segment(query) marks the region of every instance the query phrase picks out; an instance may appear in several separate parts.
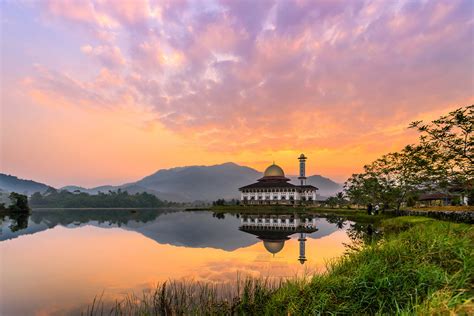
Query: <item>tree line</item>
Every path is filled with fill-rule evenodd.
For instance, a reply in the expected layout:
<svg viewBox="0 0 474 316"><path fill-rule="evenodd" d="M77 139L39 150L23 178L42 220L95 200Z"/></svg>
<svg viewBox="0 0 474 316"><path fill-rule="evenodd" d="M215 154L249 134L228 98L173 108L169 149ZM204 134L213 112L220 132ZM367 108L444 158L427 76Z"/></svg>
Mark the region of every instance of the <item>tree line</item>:
<svg viewBox="0 0 474 316"><path fill-rule="evenodd" d="M130 194L126 191L119 190L106 193L99 192L97 195L93 195L83 192L71 192L64 190L58 190L51 188L42 194L38 192L33 194L30 198L30 206L35 207L66 208L142 208L153 208L175 206L179 206L179 203L160 200L155 195L144 192L134 194Z"/></svg>
<svg viewBox="0 0 474 316"><path fill-rule="evenodd" d="M385 208L393 208L400 209L402 204L414 204L420 194L428 192L438 192L446 195L453 194L458 195L458 204L462 203L463 197L468 197L469 204L474 203L473 180L474 169L473 158L473 151L474 139L473 135L474 117L474 105L470 105L455 110L428 123L421 121L412 122L408 127L419 132L419 143L405 146L401 151L386 154L364 167L364 171L351 176L344 184L344 196L340 195L332 199L331 203L344 201L358 205L366 205L370 203L380 203Z"/></svg>

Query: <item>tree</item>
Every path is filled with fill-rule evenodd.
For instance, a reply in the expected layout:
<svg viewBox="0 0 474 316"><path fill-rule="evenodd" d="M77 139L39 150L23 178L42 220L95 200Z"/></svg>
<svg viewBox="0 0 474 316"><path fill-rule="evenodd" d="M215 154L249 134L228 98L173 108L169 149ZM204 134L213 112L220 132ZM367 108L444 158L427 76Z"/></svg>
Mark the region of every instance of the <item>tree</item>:
<svg viewBox="0 0 474 316"><path fill-rule="evenodd" d="M338 204L338 200L337 198L332 196L333 197L329 197L326 201L327 204L332 208L336 207Z"/></svg>
<svg viewBox="0 0 474 316"><path fill-rule="evenodd" d="M474 125L474 104L463 108L459 108L440 118L424 125L423 121L416 121L411 123L410 128L417 129L420 133L420 148L426 157L430 158L430 168L427 169L430 182L434 187L446 191L455 188L461 188L465 196L469 195L472 189L474 170L474 137L473 133Z"/></svg>
<svg viewBox="0 0 474 316"><path fill-rule="evenodd" d="M414 197L420 192L437 189L447 191L461 187L465 196L472 195L473 169L473 146L474 140L472 135L474 119L474 106L467 107L458 109L428 124L422 124L422 121L413 122L409 128L417 128L421 134L419 144L406 146L400 152L390 153L385 155L368 165L364 166L364 172L352 175L344 184L344 190L350 201L356 204L381 203L385 206L392 206L398 208L409 199L412 205Z"/></svg>
<svg viewBox="0 0 474 316"><path fill-rule="evenodd" d="M29 212L30 210L28 203L28 199L26 195L23 195L15 192L11 192L9 196L11 203L10 207L9 205L9 210L15 212Z"/></svg>

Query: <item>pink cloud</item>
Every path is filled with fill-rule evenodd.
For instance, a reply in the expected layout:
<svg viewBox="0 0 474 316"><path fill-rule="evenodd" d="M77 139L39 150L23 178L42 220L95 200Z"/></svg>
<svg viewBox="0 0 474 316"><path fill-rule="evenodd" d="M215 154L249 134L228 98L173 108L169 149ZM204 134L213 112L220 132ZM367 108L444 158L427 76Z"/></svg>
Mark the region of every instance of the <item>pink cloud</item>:
<svg viewBox="0 0 474 316"><path fill-rule="evenodd" d="M85 24L97 34L113 31L117 33L112 42L95 38L101 44L82 46L82 51L98 59L101 64L98 77L87 80L41 72L37 74L33 84L35 90L47 90L70 99L88 100L88 104L106 104L110 107L124 95L132 96L129 100L137 105L154 108L161 123L174 132L194 137L205 146L213 150L238 151L244 149L292 149L304 147L318 147L333 148L341 145L368 144L370 138L380 134L399 140L405 136L403 128L412 118L437 109L455 106L472 98L472 74L468 65L472 65L472 6L469 1L435 2L410 1L388 4L384 1L240 1L151 3L147 1L104 1L74 2L67 6L63 2L49 1L44 10L78 25ZM397 127L397 133L390 132Z"/></svg>
<svg viewBox="0 0 474 316"><path fill-rule="evenodd" d="M95 47L90 46L92 45L85 45L81 47L81 51L86 54L96 57L103 65L110 67L115 67L124 65L126 61L124 57L121 52L120 48L116 46L112 46L102 45Z"/></svg>

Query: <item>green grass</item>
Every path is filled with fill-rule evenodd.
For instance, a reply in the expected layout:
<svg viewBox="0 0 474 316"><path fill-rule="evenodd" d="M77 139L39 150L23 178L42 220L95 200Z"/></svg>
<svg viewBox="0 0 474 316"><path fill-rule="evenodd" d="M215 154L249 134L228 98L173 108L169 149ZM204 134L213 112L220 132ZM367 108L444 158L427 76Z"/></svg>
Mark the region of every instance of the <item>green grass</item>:
<svg viewBox="0 0 474 316"><path fill-rule="evenodd" d="M384 314L388 313L409 314L430 314L436 311L444 312L467 313L473 311L473 283L474 255L473 251L474 233L472 226L438 221L426 218L402 217L387 220L381 223L387 234L383 241L368 246L357 252L353 252L331 264L326 274L315 276L309 284L296 291L290 287L283 287L276 292L268 303L265 311L268 315L278 311L291 314L341 313L346 314Z"/></svg>
<svg viewBox="0 0 474 316"><path fill-rule="evenodd" d="M385 235L383 239L368 245L356 251L352 250L342 257L328 264L327 272L307 280L295 280L283 281L278 284L267 284L265 280L246 280L235 293L225 295L216 288L189 284L178 291L163 291L163 285L150 297L139 300L130 300L131 304L126 309L116 308L112 310L112 314L124 315L185 314L286 315L349 314L397 314L401 315L428 314L472 314L474 310L473 295L474 250L474 230L473 225L445 222L423 217L409 217L387 218L380 223ZM178 297L186 297L186 304L179 301Z"/></svg>

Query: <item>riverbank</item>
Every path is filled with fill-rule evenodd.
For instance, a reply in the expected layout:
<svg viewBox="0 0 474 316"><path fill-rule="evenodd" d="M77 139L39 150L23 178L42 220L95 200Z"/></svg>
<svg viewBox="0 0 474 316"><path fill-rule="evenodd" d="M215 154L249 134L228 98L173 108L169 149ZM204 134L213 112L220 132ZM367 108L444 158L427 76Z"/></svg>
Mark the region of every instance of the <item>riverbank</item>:
<svg viewBox="0 0 474 316"><path fill-rule="evenodd" d="M304 280L289 280L276 284L270 284L265 280L246 280L240 283L233 295L224 294L221 288L211 284L183 283L172 282L159 285L156 291L140 299L131 297L115 305L112 315L142 315L151 313L166 314L235 314L276 315L355 314L472 314L474 308L472 287L474 266L474 226L466 224L446 222L424 217L410 217L385 218L379 223L384 235L383 241L373 242L356 250L352 250L344 256L328 264L326 273ZM95 312L88 312L90 316Z"/></svg>
<svg viewBox="0 0 474 316"><path fill-rule="evenodd" d="M243 214L273 214L284 213L307 214L312 214L325 217L330 216L340 216L352 221L367 222L377 222L382 219L400 216L424 216L437 219L472 224L474 223L474 209L470 206L464 208L458 207L441 207L409 209L380 211L378 215L368 215L366 209L332 208L325 208L313 206L297 206L293 207L285 206L264 206L256 205L250 206L226 205L224 206L214 206L207 208L189 208L185 211L211 211L216 213Z"/></svg>
<svg viewBox="0 0 474 316"><path fill-rule="evenodd" d="M185 211L209 211L220 214L245 214L249 215L262 214L274 215L277 214L298 214L313 215L319 217L342 217L348 220L360 222L367 222L372 223L380 221L380 220L393 217L395 215L388 213L380 213L377 215L368 215L366 210L358 209L336 208L323 208L311 206L299 206L295 207L281 206L245 206L245 207L236 205L234 206L214 206L207 208L189 208Z"/></svg>

